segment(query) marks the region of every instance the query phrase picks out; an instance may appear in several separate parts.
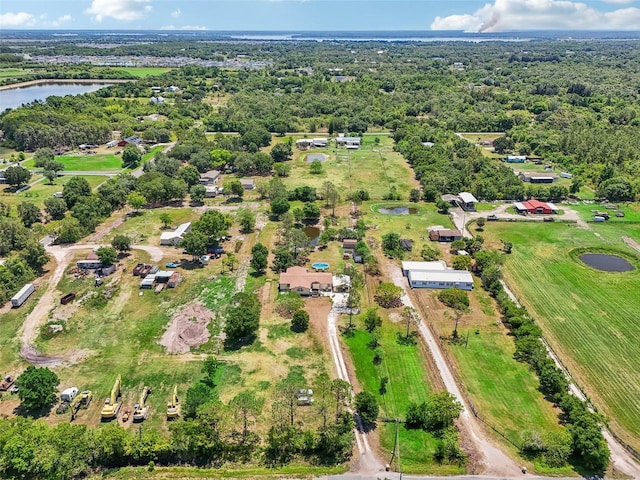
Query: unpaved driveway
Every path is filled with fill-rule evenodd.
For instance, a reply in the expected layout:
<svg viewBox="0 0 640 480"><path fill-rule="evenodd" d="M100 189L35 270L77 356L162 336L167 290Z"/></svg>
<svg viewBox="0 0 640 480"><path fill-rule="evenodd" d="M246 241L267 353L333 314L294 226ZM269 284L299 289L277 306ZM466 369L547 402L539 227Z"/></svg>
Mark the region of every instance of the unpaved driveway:
<svg viewBox="0 0 640 480"><path fill-rule="evenodd" d="M478 450L483 456L486 467L483 474L509 477L516 476L522 476L521 469L511 458L489 441L468 408L448 364L441 351L438 343L429 329L425 324L421 312L418 311L421 320L418 325L419 331L431 353L447 390L456 397L463 407L463 411L460 417L460 423L466 431ZM394 284L402 288L405 292L402 298L403 305L416 309L410 297L409 288L399 267L387 260L385 268Z"/></svg>
<svg viewBox="0 0 640 480"><path fill-rule="evenodd" d="M327 327L329 339L330 350L336 369L339 378L350 383L349 375L339 342L337 330L337 322L339 315L337 307L346 304L346 300L347 294L341 293L335 293L331 295L333 303L331 310L327 318ZM367 434L363 432L359 417L355 417L359 428L354 429L357 448L360 456L356 463L354 471L371 479L380 472L384 471L383 466L371 448L368 441Z"/></svg>
<svg viewBox="0 0 640 480"><path fill-rule="evenodd" d="M67 246L51 245L46 247L47 252L55 259L56 267L48 280L43 281L40 287L47 290L40 298L37 305L27 317L18 333L21 341L21 348L20 353L23 359L32 364L42 366L52 366L75 363L85 357L87 353L83 351L76 351L60 356L48 356L38 353L33 343L38 334L38 329L47 318L50 310L56 304L54 297L57 291L56 287L67 269L73 256L73 252L77 250L92 249L101 245L89 244L76 244ZM164 255L164 251L160 247L137 245L132 248L146 251L154 261L160 261Z"/></svg>

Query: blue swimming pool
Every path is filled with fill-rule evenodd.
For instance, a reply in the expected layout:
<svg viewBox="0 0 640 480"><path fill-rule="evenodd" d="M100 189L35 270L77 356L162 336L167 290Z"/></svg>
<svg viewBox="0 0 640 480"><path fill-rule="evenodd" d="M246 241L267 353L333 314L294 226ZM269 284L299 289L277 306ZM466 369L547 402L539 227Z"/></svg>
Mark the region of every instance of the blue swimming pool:
<svg viewBox="0 0 640 480"><path fill-rule="evenodd" d="M329 264L328 263L320 262L318 263L314 263L312 264L312 268L316 270L326 270L329 268Z"/></svg>

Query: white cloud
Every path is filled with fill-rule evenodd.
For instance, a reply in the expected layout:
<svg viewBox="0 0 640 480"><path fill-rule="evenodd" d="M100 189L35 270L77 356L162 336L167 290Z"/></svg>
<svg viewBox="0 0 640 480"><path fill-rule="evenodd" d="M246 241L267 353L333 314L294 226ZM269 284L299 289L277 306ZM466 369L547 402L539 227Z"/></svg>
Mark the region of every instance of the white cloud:
<svg viewBox="0 0 640 480"><path fill-rule="evenodd" d="M181 15L181 11L179 8L177 9L171 13L171 16L175 18L179 17Z"/></svg>
<svg viewBox="0 0 640 480"><path fill-rule="evenodd" d="M606 3L615 4L629 4L634 2L634 0L602 0Z"/></svg>
<svg viewBox="0 0 640 480"><path fill-rule="evenodd" d="M117 20L131 21L139 19L152 10L152 8L149 4L152 0L93 0L91 6L85 10L85 14L93 15L96 21L100 22L104 19L110 17Z"/></svg>
<svg viewBox="0 0 640 480"><path fill-rule="evenodd" d="M201 30L199 31L207 30L207 27L203 26L185 25L181 26L167 25L169 26L165 26L161 27L161 30Z"/></svg>
<svg viewBox="0 0 640 480"><path fill-rule="evenodd" d="M66 14L59 17L58 16L57 22L60 23L68 22L73 20L74 19L71 15L67 14Z"/></svg>
<svg viewBox="0 0 640 480"><path fill-rule="evenodd" d="M576 2L565 0L494 0L493 4L488 3L472 14L456 15L435 18L431 25L431 30L455 30L495 32L512 30L571 29L600 30L636 30L640 24L640 9L631 7L608 12L604 12L580 2Z"/></svg>
<svg viewBox="0 0 640 480"><path fill-rule="evenodd" d="M0 28L8 28L25 26L29 26L35 24L35 18L33 15L26 12L20 12L16 13L8 12L0 15Z"/></svg>

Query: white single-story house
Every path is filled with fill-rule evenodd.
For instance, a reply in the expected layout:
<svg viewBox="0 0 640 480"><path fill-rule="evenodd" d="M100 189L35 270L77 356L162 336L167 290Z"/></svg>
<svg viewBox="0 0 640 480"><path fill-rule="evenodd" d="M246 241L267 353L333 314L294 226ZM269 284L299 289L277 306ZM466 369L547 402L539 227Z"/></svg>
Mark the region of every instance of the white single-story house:
<svg viewBox="0 0 640 480"><path fill-rule="evenodd" d="M175 231L169 232L162 232L160 239L160 245L165 245L174 246L181 242L184 234L185 234L191 230L191 222L187 222L178 226Z"/></svg>
<svg viewBox="0 0 640 480"><path fill-rule="evenodd" d="M219 187L215 186L206 186L205 189L205 198L211 198L215 197L220 193L219 191Z"/></svg>
<svg viewBox="0 0 640 480"><path fill-rule="evenodd" d="M436 288L443 289L456 287L465 290L472 290L474 285L471 273L466 270L455 270L447 267L446 262L440 261L423 262L405 261L402 262L402 273L407 277L409 284L412 288Z"/></svg>

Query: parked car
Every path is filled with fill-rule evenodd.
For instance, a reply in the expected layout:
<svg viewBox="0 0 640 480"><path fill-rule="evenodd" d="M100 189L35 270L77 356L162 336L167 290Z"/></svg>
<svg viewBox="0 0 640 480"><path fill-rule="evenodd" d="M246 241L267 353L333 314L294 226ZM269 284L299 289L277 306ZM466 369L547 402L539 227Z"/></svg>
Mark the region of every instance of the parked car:
<svg viewBox="0 0 640 480"><path fill-rule="evenodd" d="M168 262L170 263L166 263L165 267L168 268L176 268L180 265L176 262Z"/></svg>
<svg viewBox="0 0 640 480"><path fill-rule="evenodd" d="M487 216L487 221L498 221L499 219L499 218L497 215L493 214Z"/></svg>

